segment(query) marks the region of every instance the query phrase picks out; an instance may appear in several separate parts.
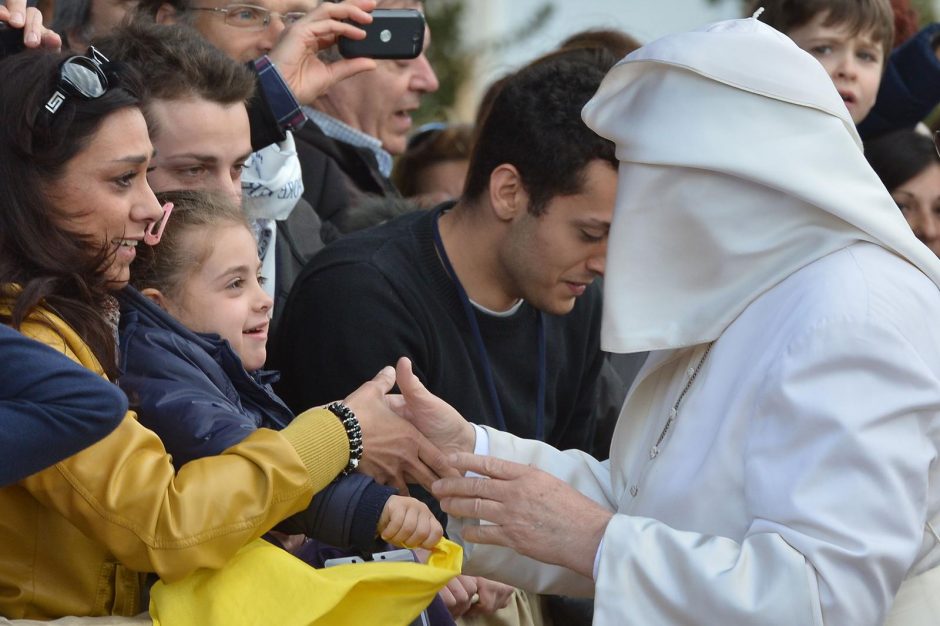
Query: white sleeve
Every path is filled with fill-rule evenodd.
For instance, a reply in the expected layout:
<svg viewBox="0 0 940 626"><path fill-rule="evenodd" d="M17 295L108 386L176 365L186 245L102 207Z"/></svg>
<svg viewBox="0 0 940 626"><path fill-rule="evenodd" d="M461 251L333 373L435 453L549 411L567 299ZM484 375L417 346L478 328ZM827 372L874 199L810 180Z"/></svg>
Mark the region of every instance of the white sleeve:
<svg viewBox="0 0 940 626"><path fill-rule="evenodd" d="M821 323L812 333L793 342L776 359L757 394L743 455L744 480L743 489L750 523L740 543L725 537L679 531L653 519L615 514L605 533L596 586L595 623L624 625L675 624L847 625L870 626L882 624L899 586L917 556L923 540L927 506L929 468L937 456L936 427L940 394L937 377L907 340L892 328L841 319ZM722 492L689 494L712 499L716 507L722 506Z"/></svg>
<svg viewBox="0 0 940 626"><path fill-rule="evenodd" d="M469 544L460 539L460 531L465 525L478 524L479 520L460 519L449 516L448 536L464 545L464 572L501 581L527 590L571 596L592 596L595 584L592 580L563 567L545 564L520 555L507 548L478 544ZM609 510L614 511L617 506L611 493L609 461L600 462L586 453L576 450L560 451L545 443L520 438L508 433L487 427L478 427L478 444L480 441L479 431L484 430L490 455L535 466L565 481ZM484 446L477 445L476 453L484 453Z"/></svg>

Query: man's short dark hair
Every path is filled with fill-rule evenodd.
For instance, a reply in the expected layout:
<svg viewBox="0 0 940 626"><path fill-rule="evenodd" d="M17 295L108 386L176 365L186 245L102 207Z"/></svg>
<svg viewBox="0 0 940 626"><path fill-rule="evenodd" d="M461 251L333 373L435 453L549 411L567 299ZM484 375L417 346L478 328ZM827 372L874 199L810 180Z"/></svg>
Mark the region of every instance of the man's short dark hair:
<svg viewBox="0 0 940 626"><path fill-rule="evenodd" d="M826 13L825 26L844 25L852 35L870 32L875 43L881 44L886 59L891 50L894 37L894 14L889 0L752 0L748 15L752 14L759 8L765 9L758 19L785 34L810 22L819 14Z"/></svg>
<svg viewBox="0 0 940 626"><path fill-rule="evenodd" d="M577 52L550 55L535 62L503 80L477 130L463 197L471 201L478 200L488 189L491 174L500 164L510 164L518 170L530 200L529 211L537 215L542 213L550 200L556 196L577 194L583 190L585 169L593 160L602 159L617 168L614 144L591 131L581 119L581 109L595 93L606 72Z"/></svg>
<svg viewBox="0 0 940 626"><path fill-rule="evenodd" d="M238 63L210 44L196 31L186 25L162 25L137 21L117 28L110 35L94 40L94 45L111 59L133 66L141 74L146 88L145 103L151 99L172 100L199 98L223 105L245 103L253 95L255 84L254 74L246 67Z"/></svg>

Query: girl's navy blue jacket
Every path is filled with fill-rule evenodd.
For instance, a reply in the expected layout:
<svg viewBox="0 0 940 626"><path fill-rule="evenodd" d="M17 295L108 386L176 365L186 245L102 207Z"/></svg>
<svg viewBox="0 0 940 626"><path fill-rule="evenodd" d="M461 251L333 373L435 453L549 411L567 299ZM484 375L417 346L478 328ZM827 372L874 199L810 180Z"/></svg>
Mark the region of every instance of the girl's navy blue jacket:
<svg viewBox="0 0 940 626"><path fill-rule="evenodd" d="M177 469L192 459L219 454L240 441L257 428L283 429L295 416L272 390L270 384L278 378L275 372L247 372L229 343L217 335L192 332L165 311L132 287L127 287L118 295L121 304L119 365L122 372L119 382L142 424L159 434ZM290 533L302 533L333 546L355 548L367 553L374 545L379 518L387 500L396 490L378 484L365 475L352 474L339 478L315 496L307 510L292 517L276 529Z"/></svg>

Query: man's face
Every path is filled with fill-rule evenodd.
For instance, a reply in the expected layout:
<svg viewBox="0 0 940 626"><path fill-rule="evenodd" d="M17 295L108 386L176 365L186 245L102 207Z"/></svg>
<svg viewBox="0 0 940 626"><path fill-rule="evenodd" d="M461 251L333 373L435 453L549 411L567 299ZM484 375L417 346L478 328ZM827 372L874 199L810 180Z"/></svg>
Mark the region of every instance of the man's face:
<svg viewBox="0 0 940 626"><path fill-rule="evenodd" d="M860 123L868 114L875 102L884 66L884 50L880 43L875 41L871 32L861 32L853 35L845 25L824 25L829 13L823 11L806 24L787 33L799 47L816 57L827 71L856 124Z"/></svg>
<svg viewBox="0 0 940 626"><path fill-rule="evenodd" d="M156 154L152 161L148 181L155 192L186 189L209 190L221 192L241 203L241 175L243 166L251 151L249 121L244 104L224 105L194 97L183 100L166 100L154 99L149 106L150 113L157 125L157 134L152 138Z"/></svg>
<svg viewBox="0 0 940 626"><path fill-rule="evenodd" d="M226 14L210 11L194 11L194 26L208 41L235 60L241 63L252 61L268 53L278 41L286 26L280 17L272 15L268 26L260 29L244 28L232 25L226 22ZM227 8L231 6L248 5L259 7L281 15L293 12L311 12L317 5L317 0L248 0L232 2L225 0L200 0L191 4L195 7L206 8Z"/></svg>
<svg viewBox="0 0 940 626"><path fill-rule="evenodd" d="M381 141L384 149L394 155L402 154L406 148L407 138L412 126L411 113L420 107L422 94L435 92L440 84L425 54L432 38L427 27L425 33L425 48L417 58L409 60L380 60L376 62L377 68L373 71L361 73L335 84L318 103L318 107L351 126ZM402 1L381 2L381 8L421 8L421 3Z"/></svg>
<svg viewBox="0 0 940 626"><path fill-rule="evenodd" d="M587 165L584 171L584 186L580 193L552 198L541 215L537 216L527 212L512 224L505 244L499 252L500 265L509 281L508 289L545 313L560 315L570 312L576 300L593 280L604 273L608 233L614 209L617 180L617 171L607 161L595 160Z"/></svg>

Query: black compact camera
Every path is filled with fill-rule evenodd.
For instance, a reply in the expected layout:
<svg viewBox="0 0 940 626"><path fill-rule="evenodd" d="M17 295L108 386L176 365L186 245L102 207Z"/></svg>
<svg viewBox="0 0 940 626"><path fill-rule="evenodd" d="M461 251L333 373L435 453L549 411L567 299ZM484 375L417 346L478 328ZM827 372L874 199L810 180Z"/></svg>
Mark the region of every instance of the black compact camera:
<svg viewBox="0 0 940 626"><path fill-rule="evenodd" d="M369 24L353 23L366 32L366 37L360 41L342 37L339 41L339 53L346 58L367 57L377 59L413 59L420 55L424 45L425 20L421 12L413 9L377 9L372 12L373 21Z"/></svg>

